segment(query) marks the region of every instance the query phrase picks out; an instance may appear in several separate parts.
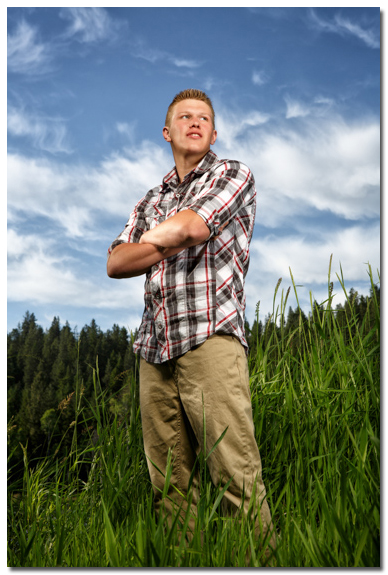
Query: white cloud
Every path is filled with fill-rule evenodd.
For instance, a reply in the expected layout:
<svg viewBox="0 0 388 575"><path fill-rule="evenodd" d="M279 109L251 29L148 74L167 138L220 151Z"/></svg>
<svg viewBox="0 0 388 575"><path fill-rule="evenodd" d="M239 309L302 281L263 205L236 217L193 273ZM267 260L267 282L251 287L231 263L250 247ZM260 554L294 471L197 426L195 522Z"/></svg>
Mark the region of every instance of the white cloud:
<svg viewBox="0 0 388 575"><path fill-rule="evenodd" d="M202 81L205 83L203 84L206 91L208 91L212 90L213 86L215 86L219 84L219 82L214 78L212 77L208 77Z"/></svg>
<svg viewBox="0 0 388 575"><path fill-rule="evenodd" d="M143 59L153 64L162 61L166 61L171 63L178 68L185 68L194 69L203 66L201 62L191 59L176 56L166 51L155 48L149 47L143 39L137 38L133 43L132 50L132 54L134 57Z"/></svg>
<svg viewBox="0 0 388 575"><path fill-rule="evenodd" d="M350 220L378 217L380 206L379 183L379 148L380 126L375 120L347 124L339 117L298 119L298 125L276 124L257 111L239 115L224 114L221 110L217 116L218 139L215 150L220 157L228 157L233 149L233 156L248 164L255 175L258 194L258 219L270 228L290 223L294 217L308 214L313 210L326 211ZM14 154L8 155L8 207L12 217L21 212L46 216L63 227L70 237L82 236L85 232L84 227L93 212L121 215L128 212L150 187L157 186L173 162L169 149L149 142L143 142L110 156L95 167L76 165L66 165L42 159L33 159ZM119 127L122 133L130 133L129 125L124 124Z"/></svg>
<svg viewBox="0 0 388 575"><path fill-rule="evenodd" d="M331 98L326 97L322 96L316 96L314 99L314 104L315 104L326 107L327 108L331 108L335 103L335 101Z"/></svg>
<svg viewBox="0 0 388 575"><path fill-rule="evenodd" d="M218 111L216 118L216 124L218 135L218 143L220 146L228 151L239 147L237 140L240 136L244 135L245 138L248 129L260 126L268 122L270 118L267 114L262 113L258 111L253 111L241 114L234 112L224 110L221 106L217 106Z"/></svg>
<svg viewBox="0 0 388 575"><path fill-rule="evenodd" d="M354 36L366 44L369 48L376 49L380 49L380 40L378 30L366 29L356 23L352 22L348 19L343 18L340 14L336 15L333 21L325 20L317 15L317 14L312 7L309 12L310 18L310 23L317 29L324 32L330 32L344 36L349 35Z"/></svg>
<svg viewBox="0 0 388 575"><path fill-rule="evenodd" d="M252 74L252 80L253 84L260 86L263 85L268 82L268 75L263 71L258 71L254 70Z"/></svg>
<svg viewBox="0 0 388 575"><path fill-rule="evenodd" d="M39 305L43 304L52 305L58 302L64 306L70 306L101 309L119 309L123 307L123 302L128 301L135 311L143 308L143 288L144 278L133 278L131 282L114 282L106 276L96 283L95 278L80 274L75 261L71 258L58 255L58 242L53 239L48 240L36 234L24 234L21 238L13 229L9 229L7 234L8 246L8 300L14 302L22 302L26 301Z"/></svg>
<svg viewBox="0 0 388 575"><path fill-rule="evenodd" d="M310 106L295 100L288 96L285 96L286 106L287 104L286 117L287 119L300 117L304 117L310 115L311 111Z"/></svg>
<svg viewBox="0 0 388 575"><path fill-rule="evenodd" d="M347 229L320 234L315 241L308 240L300 235L294 235L279 237L272 235L253 240L251 246L251 261L246 283L247 301L247 316L251 322L254 317L256 303L260 300L260 308L265 314L272 312L275 287L278 279L283 278L274 309L280 304L282 290L286 291L291 286L291 291L287 306L297 307L290 271L296 285L300 305L307 313L310 309L310 295L320 303L326 300L328 295L328 277L330 258L332 253L332 261L330 281L334 282L334 305L343 302L345 297L337 275L341 278L341 266L343 273L346 289L353 287L364 294L368 293L370 286L368 274L368 264L371 265L374 281L378 282L378 270L380 270L379 247L379 225L369 226L356 225ZM264 320L263 313L259 319Z"/></svg>
<svg viewBox="0 0 388 575"><path fill-rule="evenodd" d="M12 229L8 228L7 233L7 254L9 258L18 260L32 251L36 251L41 252L46 245L47 248L47 240L41 236L32 234L27 237L19 234Z"/></svg>
<svg viewBox="0 0 388 575"><path fill-rule="evenodd" d="M48 72L52 58L52 50L49 45L39 41L37 29L23 20L18 23L13 34L7 34L7 58L8 70L12 72L26 74L34 74Z"/></svg>
<svg viewBox="0 0 388 575"><path fill-rule="evenodd" d="M23 110L10 106L8 110L7 119L7 129L10 134L14 136L31 138L35 148L54 153L72 153L67 141L68 139L67 129L64 121L60 118L56 118L42 117L28 113Z"/></svg>
<svg viewBox="0 0 388 575"><path fill-rule="evenodd" d="M132 50L132 54L134 57L143 59L153 64L159 60L167 58L168 54L164 51L158 49L152 48L145 44L144 40L138 39L133 42Z"/></svg>
<svg viewBox="0 0 388 575"><path fill-rule="evenodd" d="M258 257L263 269L283 277L289 276L290 267L297 283L301 281L311 284L327 283L327 276L330 254L333 254L334 269L339 272L339 262L346 262L346 275L348 280L359 278L361 268L369 261L375 268L379 266L379 226L375 224L370 226L355 225L349 228L317 234L316 240L307 239L301 235L293 235L285 237L278 237L271 235L253 240L251 246L252 258Z"/></svg>
<svg viewBox="0 0 388 575"><path fill-rule="evenodd" d="M286 103L286 113L285 115L286 119L299 118L310 116L322 116L328 114L331 108L335 105L335 101L333 99L321 96L316 96L312 101L307 103L296 99L287 94L283 97Z"/></svg>
<svg viewBox="0 0 388 575"><path fill-rule="evenodd" d="M380 40L373 30L364 30L361 26L341 17L342 16L336 15L336 22L339 28L346 30L350 34L355 36L365 43L369 47L375 49L380 48Z"/></svg>
<svg viewBox="0 0 388 575"><path fill-rule="evenodd" d="M233 156L248 164L255 176L258 192L259 211L258 216L265 225L273 227L290 223L295 215L306 214L313 209L332 213L350 220L378 217L380 208L380 126L378 121L373 119L348 122L337 116L297 118L296 124L288 125L280 120L267 122L264 130L258 126L245 133L243 137L237 137L240 126L247 125L243 113L240 118L220 113L218 120L219 137L217 151L222 157L227 157L233 149Z"/></svg>
<svg viewBox="0 0 388 575"><path fill-rule="evenodd" d="M117 131L122 135L126 137L131 144L135 142L136 121L130 123L124 122L118 122L116 125Z"/></svg>
<svg viewBox="0 0 388 575"><path fill-rule="evenodd" d="M178 58L176 57L170 57L170 61L176 66L180 68L180 67L193 68L197 68L201 66L202 65L201 63L194 60Z"/></svg>
<svg viewBox="0 0 388 575"><path fill-rule="evenodd" d="M261 308L266 314L272 307L272 300L277 279L281 276L290 286L289 266L297 283L303 283L301 298L304 306L309 306L309 290L314 288L317 301L324 299L329 259L333 252L333 276L342 262L345 276L356 289L366 278L365 263L369 261L375 270L379 265L379 240L377 220L379 213L379 141L380 127L377 120L346 122L340 117L327 114L324 118L312 115L290 122L283 117L270 118L257 111L230 114L220 108L217 117L217 126L220 136L216 151L220 157L234 157L248 164L255 175L258 194L257 220L268 229L273 228L275 233L253 239L250 270L247 279L247 318L252 322L256 301L261 300ZM173 162L168 148L144 141L104 159L97 167L82 165L65 165L58 162L10 154L8 158L8 204L11 224L20 227L25 217L32 223L35 216L43 216L50 220L44 231L47 237L26 235L20 238L11 230L9 242L9 296L12 301L31 301L41 305L47 302L98 309L129 309L134 318L143 305L143 277L129 282L116 282L98 273L99 282L91 281L74 252L72 259L63 257L59 244L74 238L83 254L99 250L101 243L96 246L95 221L107 215L119 218L123 225L135 203L151 187L158 184ZM303 217L317 210L337 215L329 233L316 217L313 224ZM340 217L359 222L355 225L339 230ZM125 123L115 126L121 133L130 135L131 126ZM284 226L296 232L275 236L276 229ZM98 231L100 241L105 231Z"/></svg>
<svg viewBox="0 0 388 575"><path fill-rule="evenodd" d="M109 16L104 8L92 7L80 8L82 7L74 7L70 8L62 8L60 12L60 16L71 21L65 35L69 37L74 37L81 42L85 43L102 41L108 39L112 39L115 33L116 25Z"/></svg>
<svg viewBox="0 0 388 575"><path fill-rule="evenodd" d="M80 166L69 166L45 159L33 159L14 154L8 154L8 207L11 219L20 212L28 213L30 217L37 215L47 217L62 228L69 237L81 237L95 232L88 222L93 221L92 213L128 215L135 204L151 187L158 185L170 166L172 160L166 150L149 142L143 142L125 155L113 155L105 160L98 167Z"/></svg>

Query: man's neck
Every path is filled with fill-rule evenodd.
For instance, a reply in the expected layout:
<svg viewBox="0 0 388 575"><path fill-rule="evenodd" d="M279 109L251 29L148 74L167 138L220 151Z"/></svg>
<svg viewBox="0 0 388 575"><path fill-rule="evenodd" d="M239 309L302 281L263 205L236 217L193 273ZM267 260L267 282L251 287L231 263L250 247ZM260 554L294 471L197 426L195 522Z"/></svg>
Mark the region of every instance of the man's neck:
<svg viewBox="0 0 388 575"><path fill-rule="evenodd" d="M184 156L174 157L176 170L178 175L179 182L181 183L184 179L186 175L196 168L205 156L206 154L199 157L197 156Z"/></svg>

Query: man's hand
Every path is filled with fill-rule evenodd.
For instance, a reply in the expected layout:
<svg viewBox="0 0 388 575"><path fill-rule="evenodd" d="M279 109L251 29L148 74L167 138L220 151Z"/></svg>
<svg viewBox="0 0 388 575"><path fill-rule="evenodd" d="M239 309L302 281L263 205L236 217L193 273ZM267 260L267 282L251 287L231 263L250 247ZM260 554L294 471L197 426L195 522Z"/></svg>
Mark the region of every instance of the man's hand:
<svg viewBox="0 0 388 575"><path fill-rule="evenodd" d="M139 243L123 243L114 248L107 262L107 273L109 277L118 279L138 276L148 272L151 267L160 261L178 253L189 247L203 243L207 240L210 233L208 227L200 216L191 210L184 210L143 234ZM227 223L220 227L218 235L210 239L213 240L220 236Z"/></svg>
<svg viewBox="0 0 388 575"><path fill-rule="evenodd" d="M221 226L219 228L218 234L213 236L210 240L214 240L220 237L224 229L229 223L229 221L227 222Z"/></svg>
<svg viewBox="0 0 388 575"><path fill-rule="evenodd" d="M129 243L123 243L114 248L107 262L107 273L109 277L117 279L135 277L148 272L151 267L160 261L178 253L184 248L160 248L151 244Z"/></svg>

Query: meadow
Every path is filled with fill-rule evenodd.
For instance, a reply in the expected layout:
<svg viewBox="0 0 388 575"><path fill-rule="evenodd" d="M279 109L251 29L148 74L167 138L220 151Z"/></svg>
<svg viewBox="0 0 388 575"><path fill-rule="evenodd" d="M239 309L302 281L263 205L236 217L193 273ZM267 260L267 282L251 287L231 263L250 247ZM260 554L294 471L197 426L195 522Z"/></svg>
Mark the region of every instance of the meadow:
<svg viewBox="0 0 388 575"><path fill-rule="evenodd" d="M341 312L333 308L333 294L329 271L327 300L317 307L311 299L311 310L307 318L301 313L293 329L285 334L284 327L288 294L275 289L273 321L266 323L265 336L253 346L249 358L252 405L257 439L263 463L263 476L278 538L273 567L380 567L380 314L375 285L370 268L371 294L362 320L357 316L352 298L346 292L343 277L338 278L347 299ZM26 445L20 445L24 459L24 475L14 475L10 465L8 487L8 567L259 567L266 563L260 544L254 537L252 521L242 517L223 517L220 508L221 495L211 483L206 465L207 453L199 456L201 487L194 537L186 538L187 521L179 527L178 514L171 526L156 519L142 440L138 395L138 381L136 373L126 387L127 413L112 413L110 392L101 386L97 358L93 369L93 401L85 399L80 378L75 389L74 415L65 436L71 439L66 457L58 458L56 452L31 462ZM79 433L80 423L89 431L88 441ZM169 467L166 473L166 486L169 480Z"/></svg>

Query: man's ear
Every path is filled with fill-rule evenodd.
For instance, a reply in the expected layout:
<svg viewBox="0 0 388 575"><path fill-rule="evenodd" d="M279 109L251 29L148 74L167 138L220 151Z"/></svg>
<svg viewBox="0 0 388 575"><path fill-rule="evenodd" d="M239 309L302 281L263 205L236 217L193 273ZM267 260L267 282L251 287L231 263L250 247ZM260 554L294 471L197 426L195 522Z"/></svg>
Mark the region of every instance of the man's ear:
<svg viewBox="0 0 388 575"><path fill-rule="evenodd" d="M215 130L214 129L213 134L210 144L211 143L212 146L215 142L217 138L217 131Z"/></svg>
<svg viewBox="0 0 388 575"><path fill-rule="evenodd" d="M169 129L166 125L163 129L163 135L164 139L168 142L171 142L171 138L170 136Z"/></svg>

